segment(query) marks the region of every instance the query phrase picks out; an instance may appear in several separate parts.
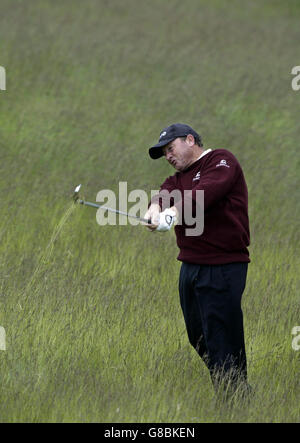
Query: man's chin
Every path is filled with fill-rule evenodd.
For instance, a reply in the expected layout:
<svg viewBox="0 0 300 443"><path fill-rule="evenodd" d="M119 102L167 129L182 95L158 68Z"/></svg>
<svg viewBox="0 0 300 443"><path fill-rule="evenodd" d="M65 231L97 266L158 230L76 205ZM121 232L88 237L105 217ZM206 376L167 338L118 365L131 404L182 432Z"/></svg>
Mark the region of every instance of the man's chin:
<svg viewBox="0 0 300 443"><path fill-rule="evenodd" d="M174 169L178 171L182 171L184 169L176 162L172 162L174 163L170 163L170 164Z"/></svg>
<svg viewBox="0 0 300 443"><path fill-rule="evenodd" d="M180 165L179 166L177 162L174 162L172 165L173 168L179 171L181 170Z"/></svg>

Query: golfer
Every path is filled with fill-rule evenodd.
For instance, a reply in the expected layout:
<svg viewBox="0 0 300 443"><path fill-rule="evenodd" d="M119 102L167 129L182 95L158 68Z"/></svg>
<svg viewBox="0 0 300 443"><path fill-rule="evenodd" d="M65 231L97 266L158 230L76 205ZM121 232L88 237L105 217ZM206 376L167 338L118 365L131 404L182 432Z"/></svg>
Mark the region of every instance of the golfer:
<svg viewBox="0 0 300 443"><path fill-rule="evenodd" d="M233 154L226 149L204 149L201 138L197 132L188 125L177 123L169 126L161 131L158 143L149 149L149 154L152 159L164 157L177 172L162 183L159 193L152 198L144 218L151 218L152 224L147 228L153 231L167 232L174 225L179 252L178 259L182 262L179 280L179 295L189 340L208 368L215 389L241 386L240 382L248 388L247 379L247 369L241 301L246 282L247 268L250 261L248 249L250 239L248 213L248 197L247 188L242 168ZM185 221L187 212L197 213L197 206L201 208L204 222L202 231L196 236ZM179 192L179 197L166 198L173 190ZM196 191L203 191L204 199L200 199Z"/></svg>

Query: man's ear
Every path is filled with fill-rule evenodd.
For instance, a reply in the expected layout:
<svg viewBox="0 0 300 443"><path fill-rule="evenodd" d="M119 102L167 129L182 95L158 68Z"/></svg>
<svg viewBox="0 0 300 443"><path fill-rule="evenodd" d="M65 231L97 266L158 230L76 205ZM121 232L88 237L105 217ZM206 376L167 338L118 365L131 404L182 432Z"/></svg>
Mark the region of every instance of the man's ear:
<svg viewBox="0 0 300 443"><path fill-rule="evenodd" d="M191 147L195 144L195 140L193 135L192 134L188 134L186 137L186 138L185 142Z"/></svg>

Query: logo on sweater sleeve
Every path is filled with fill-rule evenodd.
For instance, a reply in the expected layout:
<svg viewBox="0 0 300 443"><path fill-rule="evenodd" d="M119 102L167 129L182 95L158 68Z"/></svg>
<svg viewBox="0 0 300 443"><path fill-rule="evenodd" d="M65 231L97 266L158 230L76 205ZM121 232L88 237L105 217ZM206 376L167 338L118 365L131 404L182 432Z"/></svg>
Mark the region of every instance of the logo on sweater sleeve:
<svg viewBox="0 0 300 443"><path fill-rule="evenodd" d="M224 159L220 161L219 164L216 165L216 167L224 166L225 167L230 168L230 166L228 165L226 160Z"/></svg>

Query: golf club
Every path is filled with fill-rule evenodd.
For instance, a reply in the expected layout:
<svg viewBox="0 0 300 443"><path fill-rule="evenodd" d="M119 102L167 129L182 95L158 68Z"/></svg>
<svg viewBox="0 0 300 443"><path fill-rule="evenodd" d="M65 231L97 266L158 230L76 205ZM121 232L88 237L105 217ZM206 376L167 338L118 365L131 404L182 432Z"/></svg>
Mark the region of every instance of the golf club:
<svg viewBox="0 0 300 443"><path fill-rule="evenodd" d="M76 203L88 206L95 208L99 208L105 210L118 214L126 216L130 218L133 218L143 222L147 224L151 224L151 219L145 219L137 216L131 215L125 212L121 211L101 205L91 202L80 199L79 193L82 185L81 184L77 186L76 185L73 196L74 203Z"/></svg>

